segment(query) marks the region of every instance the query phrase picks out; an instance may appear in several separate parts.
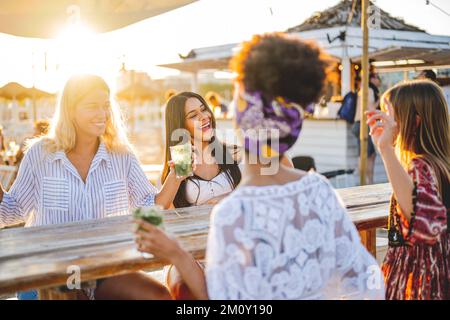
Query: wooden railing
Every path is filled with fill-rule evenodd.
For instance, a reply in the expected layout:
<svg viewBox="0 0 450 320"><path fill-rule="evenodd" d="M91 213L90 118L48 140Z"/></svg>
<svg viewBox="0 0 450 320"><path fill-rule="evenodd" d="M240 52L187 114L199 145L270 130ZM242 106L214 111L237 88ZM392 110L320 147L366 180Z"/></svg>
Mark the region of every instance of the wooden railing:
<svg viewBox="0 0 450 320"><path fill-rule="evenodd" d="M49 226L0 230L0 294L11 293L18 291L39 288L40 298L51 298L66 299L74 297L74 292L65 290L71 266L77 266L80 270L81 281L85 283L96 279L134 272L140 270L154 270L163 267L165 262L155 257L145 259L137 250L134 242L133 225L131 215ZM375 229L386 225L387 220L389 197L391 189L389 184L376 185L343 189L338 190L347 207L352 220L360 232L362 241L371 252L375 255ZM200 259L204 257L210 217L212 206L199 206L175 210L167 210L165 216L165 226L167 231L177 237L185 249L189 250L195 258Z"/></svg>

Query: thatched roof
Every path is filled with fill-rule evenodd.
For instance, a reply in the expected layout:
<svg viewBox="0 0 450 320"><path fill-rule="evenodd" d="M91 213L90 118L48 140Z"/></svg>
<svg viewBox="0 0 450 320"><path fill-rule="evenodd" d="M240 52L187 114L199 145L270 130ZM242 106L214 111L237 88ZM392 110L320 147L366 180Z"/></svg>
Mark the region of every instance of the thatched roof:
<svg viewBox="0 0 450 320"><path fill-rule="evenodd" d="M27 98L31 99L48 98L55 97L55 94L51 93L38 89L34 87L29 88L25 87L18 83L14 82L11 82L0 88L0 98L10 99L11 100L15 99L19 100Z"/></svg>
<svg viewBox="0 0 450 320"><path fill-rule="evenodd" d="M354 27L361 27L361 0L342 0L336 5L321 12L317 12L312 16L299 25L288 29L287 32L291 33L321 29L347 25ZM381 20L380 18L381 29L406 31L421 32L425 32L425 31L415 26L408 24L401 18L392 17L389 13L380 9Z"/></svg>

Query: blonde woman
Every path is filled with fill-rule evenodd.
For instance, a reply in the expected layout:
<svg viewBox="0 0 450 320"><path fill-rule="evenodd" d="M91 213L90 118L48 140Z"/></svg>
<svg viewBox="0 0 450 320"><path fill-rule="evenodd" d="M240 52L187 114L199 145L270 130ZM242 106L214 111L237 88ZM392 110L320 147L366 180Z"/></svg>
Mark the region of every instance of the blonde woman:
<svg viewBox="0 0 450 320"><path fill-rule="evenodd" d="M17 178L9 192L4 192L0 188L0 228L17 223L26 222L26 227L56 224L128 214L130 208L164 202L164 198L147 179L138 162L127 139L118 110L110 103L110 89L102 78L92 75L78 75L70 78L65 86L49 134L32 141L22 161ZM88 291L89 298L106 299L159 299L170 298L166 289L156 281L142 273L136 273L107 279L98 282L96 290Z"/></svg>

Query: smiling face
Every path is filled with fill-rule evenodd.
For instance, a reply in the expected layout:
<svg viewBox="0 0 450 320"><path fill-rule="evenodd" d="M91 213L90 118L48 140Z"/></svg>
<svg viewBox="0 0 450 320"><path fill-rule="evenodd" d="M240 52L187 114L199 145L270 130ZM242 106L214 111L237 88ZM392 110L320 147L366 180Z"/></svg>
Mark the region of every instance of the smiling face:
<svg viewBox="0 0 450 320"><path fill-rule="evenodd" d="M212 138L214 133L213 130L212 118L213 116L211 112L208 107L204 105L201 101L193 97L186 100L184 111L185 111L185 124L186 128L194 139L202 141L210 141Z"/></svg>
<svg viewBox="0 0 450 320"><path fill-rule="evenodd" d="M99 137L105 133L106 127L110 112L110 100L108 91L100 89L96 89L85 96L75 107L74 120L77 135L83 135L89 137Z"/></svg>

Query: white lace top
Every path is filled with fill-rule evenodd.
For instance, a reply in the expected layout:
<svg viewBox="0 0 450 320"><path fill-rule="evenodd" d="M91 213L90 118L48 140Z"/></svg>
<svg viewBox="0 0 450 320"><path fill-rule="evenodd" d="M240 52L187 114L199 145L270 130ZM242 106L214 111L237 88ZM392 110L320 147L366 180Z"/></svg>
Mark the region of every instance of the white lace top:
<svg viewBox="0 0 450 320"><path fill-rule="evenodd" d="M223 200L214 208L208 242L206 260L206 276L209 299L358 299L384 299L384 285L381 271L376 261L361 244L358 232L349 217L340 199L327 180L316 173L310 173L300 180L283 185L258 187L245 186L236 189L230 196Z"/></svg>
<svg viewBox="0 0 450 320"><path fill-rule="evenodd" d="M195 179L194 177L195 182L190 179L186 183L186 200L192 205L201 205L212 199L223 195L229 193L233 191L233 187L227 178L225 172L222 172L210 180Z"/></svg>

